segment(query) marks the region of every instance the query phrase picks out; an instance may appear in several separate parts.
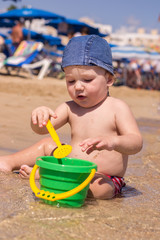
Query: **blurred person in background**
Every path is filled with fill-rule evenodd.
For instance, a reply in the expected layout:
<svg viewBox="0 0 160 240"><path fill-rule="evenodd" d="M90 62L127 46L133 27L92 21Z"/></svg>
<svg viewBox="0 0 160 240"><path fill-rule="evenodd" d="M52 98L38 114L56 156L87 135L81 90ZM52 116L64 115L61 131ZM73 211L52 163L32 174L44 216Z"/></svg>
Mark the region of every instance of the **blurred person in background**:
<svg viewBox="0 0 160 240"><path fill-rule="evenodd" d="M82 27L80 31L80 32L82 36L90 34L89 33L89 28L87 27Z"/></svg>
<svg viewBox="0 0 160 240"><path fill-rule="evenodd" d="M18 46L24 38L23 33L23 25L24 21L23 20L19 20L21 21L18 21L16 25L12 28L11 36L12 40L12 43L15 47L16 49Z"/></svg>

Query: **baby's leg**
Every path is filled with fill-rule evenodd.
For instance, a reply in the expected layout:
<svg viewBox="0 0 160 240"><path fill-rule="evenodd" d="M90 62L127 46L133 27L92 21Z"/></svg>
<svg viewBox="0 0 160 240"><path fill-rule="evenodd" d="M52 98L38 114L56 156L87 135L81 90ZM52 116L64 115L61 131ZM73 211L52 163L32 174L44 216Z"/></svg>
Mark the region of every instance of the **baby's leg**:
<svg viewBox="0 0 160 240"><path fill-rule="evenodd" d="M111 179L108 177L102 174L98 173L96 173L90 184L90 188L88 192L88 197L90 197L100 199L110 199L114 197L115 195L115 187Z"/></svg>
<svg viewBox="0 0 160 240"><path fill-rule="evenodd" d="M8 171L19 170L23 164L25 164L31 167L33 167L35 163L37 157L42 156L47 156L51 155L51 153L56 146L52 139L49 137L50 138L45 138L33 145L23 150L13 154L4 156L0 156L0 170L3 171Z"/></svg>

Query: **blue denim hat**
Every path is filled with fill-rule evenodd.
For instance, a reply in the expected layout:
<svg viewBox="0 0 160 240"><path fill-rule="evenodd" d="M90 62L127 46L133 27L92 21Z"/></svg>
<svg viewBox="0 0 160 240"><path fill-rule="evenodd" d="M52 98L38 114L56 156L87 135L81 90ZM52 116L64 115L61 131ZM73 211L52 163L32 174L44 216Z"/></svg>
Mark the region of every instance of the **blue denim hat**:
<svg viewBox="0 0 160 240"><path fill-rule="evenodd" d="M93 66L97 66L101 67L105 69L113 75L114 75L112 61L112 56L110 47L106 40L96 35L87 35L85 36L73 37L69 42L67 46L65 47L62 60L62 68L64 68L68 66L79 65Z"/></svg>

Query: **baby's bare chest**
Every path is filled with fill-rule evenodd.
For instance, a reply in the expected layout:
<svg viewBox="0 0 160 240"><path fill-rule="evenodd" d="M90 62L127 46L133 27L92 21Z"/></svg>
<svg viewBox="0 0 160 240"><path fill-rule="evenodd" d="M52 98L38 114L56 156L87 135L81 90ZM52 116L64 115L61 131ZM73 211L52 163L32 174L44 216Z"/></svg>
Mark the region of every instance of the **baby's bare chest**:
<svg viewBox="0 0 160 240"><path fill-rule="evenodd" d="M96 110L94 111L90 111L86 113L71 114L70 118L70 122L72 134L81 135L82 137L82 135L86 137L94 137L98 135L105 135L115 131L116 130L115 117L113 113L111 113L107 110L103 109L102 113Z"/></svg>

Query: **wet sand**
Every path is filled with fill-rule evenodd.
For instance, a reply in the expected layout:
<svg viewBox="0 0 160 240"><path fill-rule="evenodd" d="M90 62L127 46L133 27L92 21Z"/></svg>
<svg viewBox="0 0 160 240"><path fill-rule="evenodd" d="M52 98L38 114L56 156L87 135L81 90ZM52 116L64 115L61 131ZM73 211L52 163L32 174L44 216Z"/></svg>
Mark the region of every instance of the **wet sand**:
<svg viewBox="0 0 160 240"><path fill-rule="evenodd" d="M86 200L85 206L79 209L59 208L44 204L36 200L29 186L29 181L20 179L18 175L13 173L9 174L0 173L0 185L1 189L0 194L1 198L0 205L0 230L1 234L0 239L54 239L94 239L105 240L113 238L117 240L123 239L125 240L154 239L158 240L160 233L160 223L159 219L160 213L159 195L160 183L160 114L158 110L160 103L160 92L155 91L139 90L130 89L126 87L112 87L110 91L111 95L125 100L131 108L136 118L144 139L144 146L141 152L135 155L130 157L129 165L125 177L127 184L119 197L108 201L96 200ZM0 130L1 139L0 148L0 155L9 154L29 146L42 138L31 131L30 125L30 115L33 108L42 105L47 105L54 108L62 102L69 99L65 86L65 81L51 78L44 79L43 81L32 80L24 77L6 76L0 75L0 103L1 107ZM67 126L58 130L58 134L63 141L69 141L69 127Z"/></svg>

